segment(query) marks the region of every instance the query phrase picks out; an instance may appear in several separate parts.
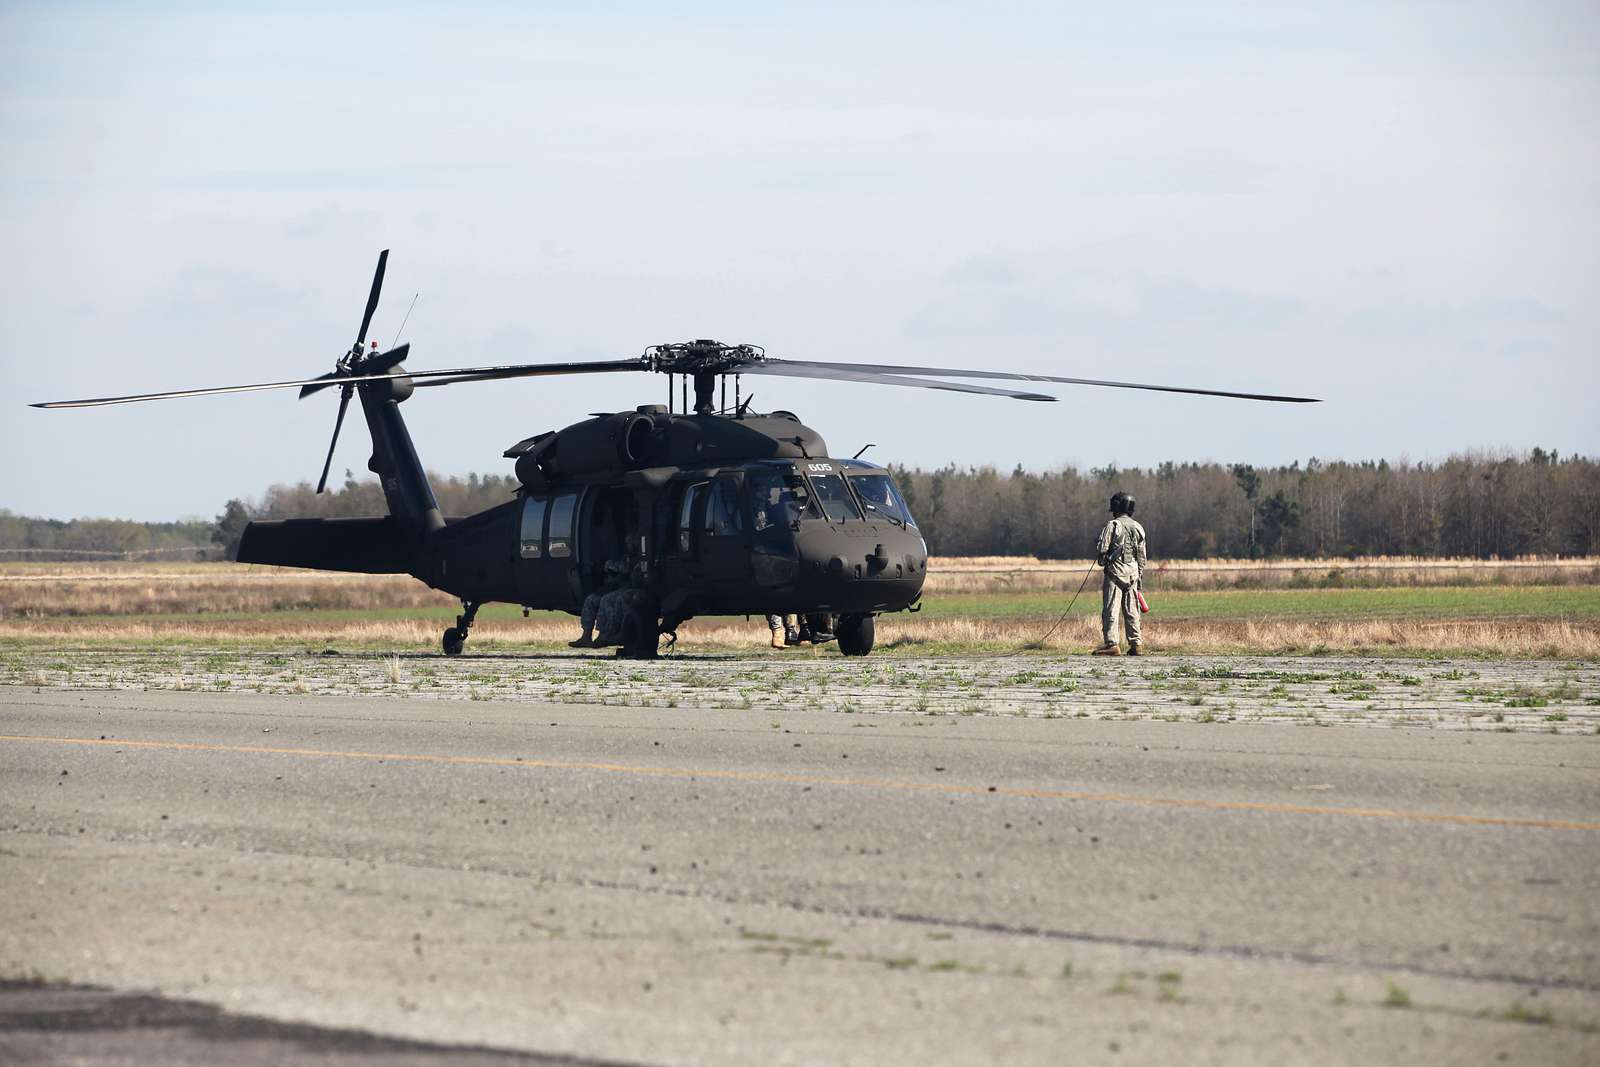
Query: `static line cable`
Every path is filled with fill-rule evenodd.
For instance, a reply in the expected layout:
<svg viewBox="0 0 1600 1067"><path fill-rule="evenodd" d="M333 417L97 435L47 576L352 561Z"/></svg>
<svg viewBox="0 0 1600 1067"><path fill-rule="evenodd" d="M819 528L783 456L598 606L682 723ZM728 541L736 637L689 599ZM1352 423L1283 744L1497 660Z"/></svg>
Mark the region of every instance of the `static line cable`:
<svg viewBox="0 0 1600 1067"><path fill-rule="evenodd" d="M420 291L414 294L413 300L409 306L400 326L397 330L394 340L389 348L393 349L400 335L409 319L409 315L414 308L420 295Z"/></svg>
<svg viewBox="0 0 1600 1067"><path fill-rule="evenodd" d="M1066 608L1043 636L1034 643L1040 647L1044 644L1071 612L1076 600L1086 587L1088 579L1099 564L1093 561L1085 574L1079 588L1074 594Z"/></svg>

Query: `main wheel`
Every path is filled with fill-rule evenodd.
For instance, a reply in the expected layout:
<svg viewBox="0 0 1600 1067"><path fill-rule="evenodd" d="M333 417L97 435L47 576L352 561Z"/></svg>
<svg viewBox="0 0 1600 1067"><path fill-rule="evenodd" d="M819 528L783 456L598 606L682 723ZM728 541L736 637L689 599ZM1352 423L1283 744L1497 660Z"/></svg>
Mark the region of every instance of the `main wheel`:
<svg viewBox="0 0 1600 1067"><path fill-rule="evenodd" d="M466 637L459 629L452 627L443 632L442 649L446 656L458 656L463 650Z"/></svg>
<svg viewBox="0 0 1600 1067"><path fill-rule="evenodd" d="M865 656L872 650L875 638L875 624L873 615L842 615L838 620L835 631L839 649L844 656Z"/></svg>
<svg viewBox="0 0 1600 1067"><path fill-rule="evenodd" d="M620 631L621 654L626 658L643 659L652 659L656 657L659 638L659 630L655 616L636 607L629 610L623 619Z"/></svg>

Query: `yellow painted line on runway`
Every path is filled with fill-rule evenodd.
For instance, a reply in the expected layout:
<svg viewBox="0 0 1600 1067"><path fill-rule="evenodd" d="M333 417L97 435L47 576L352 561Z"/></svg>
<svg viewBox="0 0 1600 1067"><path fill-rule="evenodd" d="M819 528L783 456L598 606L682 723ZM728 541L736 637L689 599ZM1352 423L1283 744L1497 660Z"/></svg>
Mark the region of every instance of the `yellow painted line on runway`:
<svg viewBox="0 0 1600 1067"><path fill-rule="evenodd" d="M1322 815L1384 820L1600 832L1600 823L1380 809L1349 808L1265 802L1229 801L1123 794L797 774L516 758L393 753L258 746L19 735L0 735L0 742L42 743L152 750L205 752L450 765L509 767L600 772L645 776L851 787L895 791L916 791L958 795L1001 796L1143 806L1306 815Z"/></svg>

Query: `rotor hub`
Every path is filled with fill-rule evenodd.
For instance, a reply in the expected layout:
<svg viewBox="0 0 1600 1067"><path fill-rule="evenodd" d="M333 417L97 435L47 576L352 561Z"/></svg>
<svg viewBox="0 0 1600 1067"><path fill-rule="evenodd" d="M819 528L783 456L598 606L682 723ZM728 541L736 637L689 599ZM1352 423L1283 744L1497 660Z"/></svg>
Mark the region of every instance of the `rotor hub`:
<svg viewBox="0 0 1600 1067"><path fill-rule="evenodd" d="M644 357L656 372L697 376L736 373L743 368L766 361L765 351L761 347L747 344L729 345L713 340L702 339L693 341L656 345L645 350Z"/></svg>

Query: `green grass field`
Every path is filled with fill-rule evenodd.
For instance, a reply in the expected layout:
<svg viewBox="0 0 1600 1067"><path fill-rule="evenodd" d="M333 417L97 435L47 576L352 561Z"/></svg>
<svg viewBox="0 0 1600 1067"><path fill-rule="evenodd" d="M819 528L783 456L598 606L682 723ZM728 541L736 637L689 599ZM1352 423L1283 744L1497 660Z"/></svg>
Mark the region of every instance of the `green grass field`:
<svg viewBox="0 0 1600 1067"><path fill-rule="evenodd" d="M1262 620L1371 619L1600 618L1600 586L1500 587L1433 587L1374 589L1246 590L1171 592L1149 596L1154 615L1163 620ZM1055 616L1065 609L1071 594L950 594L927 598L924 610L932 617L998 618ZM1072 614L1097 614L1100 603L1100 584L1093 581L1078 599Z"/></svg>

